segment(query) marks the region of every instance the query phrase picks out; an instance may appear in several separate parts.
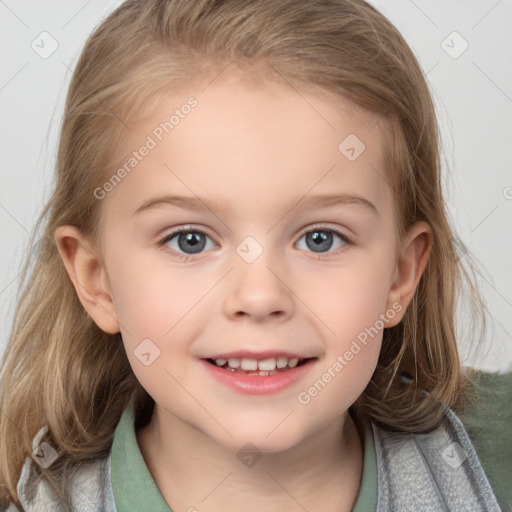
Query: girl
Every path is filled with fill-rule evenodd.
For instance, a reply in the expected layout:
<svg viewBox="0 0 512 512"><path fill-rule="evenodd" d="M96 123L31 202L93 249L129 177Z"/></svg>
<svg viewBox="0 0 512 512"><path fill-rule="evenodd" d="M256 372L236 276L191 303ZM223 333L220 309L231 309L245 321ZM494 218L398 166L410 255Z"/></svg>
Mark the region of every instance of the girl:
<svg viewBox="0 0 512 512"><path fill-rule="evenodd" d="M454 320L457 295L467 281L477 312L484 309L455 252L440 185L437 126L431 97L417 61L395 27L363 0L290 1L127 0L89 36L69 88L59 146L56 189L40 219L45 221L44 243L20 302L1 373L0 461L3 507L8 510L146 511L295 510L335 511L500 510L497 498L461 419L471 411L470 378L459 363Z"/></svg>

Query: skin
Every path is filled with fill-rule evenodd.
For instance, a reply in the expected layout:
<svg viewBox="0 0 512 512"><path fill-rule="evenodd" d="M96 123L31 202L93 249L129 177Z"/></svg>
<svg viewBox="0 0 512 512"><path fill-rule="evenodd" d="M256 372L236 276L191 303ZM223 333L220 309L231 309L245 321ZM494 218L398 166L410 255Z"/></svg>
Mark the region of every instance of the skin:
<svg viewBox="0 0 512 512"><path fill-rule="evenodd" d="M120 332L135 375L157 404L149 425L136 433L147 466L168 505L175 511L218 511L238 507L246 511L351 510L357 496L362 474L363 446L357 428L347 411L364 389L373 374L381 347L382 328L307 405L296 398L326 372L365 328L375 326L380 314L386 315L385 327L396 325L404 315L428 259L432 231L423 221L415 224L398 246L392 191L384 179L384 134L374 117L341 98L336 102L319 92L297 91L282 81L252 84L232 69L207 86L191 86L158 99L133 126L118 157L139 147L154 128L193 94L199 103L102 201L101 258L93 243L73 226L60 226L55 234L59 252L84 307L100 328L109 333ZM265 396L247 396L214 381L199 358L242 349L253 351L281 350L319 358L306 377L283 391ZM157 241L180 226L191 226L208 234L205 250L184 260L176 238L159 247ZM368 199L377 209L351 203L296 210L298 199L318 194L350 194ZM134 211L148 199L163 194L197 196L212 209L195 211L163 203L134 216ZM335 229L349 239L348 243L334 234L331 247L320 253L312 250L305 233ZM352 163L337 148L349 134L355 134L367 147ZM160 349L160 356L146 367L133 352L146 337ZM249 264L235 250L248 235L254 238L264 252ZM246 468L236 454L249 441L263 454L256 465ZM402 308L390 320L386 314L395 304Z"/></svg>

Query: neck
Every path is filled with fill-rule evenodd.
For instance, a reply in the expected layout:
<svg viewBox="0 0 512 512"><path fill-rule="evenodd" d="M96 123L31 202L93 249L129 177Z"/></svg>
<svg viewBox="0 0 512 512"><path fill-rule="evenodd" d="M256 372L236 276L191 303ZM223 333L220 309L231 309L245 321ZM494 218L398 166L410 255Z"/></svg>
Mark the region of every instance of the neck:
<svg viewBox="0 0 512 512"><path fill-rule="evenodd" d="M248 512L264 510L268 512L286 510L312 510L324 512L351 511L356 499L362 475L363 451L361 440L355 424L348 412L334 420L324 428L306 438L292 448L275 453L264 453L256 463L241 464L236 453L221 446L198 430L165 413L156 406L149 424L137 432L138 443L147 466L164 499L173 510L195 510L214 512L238 508Z"/></svg>

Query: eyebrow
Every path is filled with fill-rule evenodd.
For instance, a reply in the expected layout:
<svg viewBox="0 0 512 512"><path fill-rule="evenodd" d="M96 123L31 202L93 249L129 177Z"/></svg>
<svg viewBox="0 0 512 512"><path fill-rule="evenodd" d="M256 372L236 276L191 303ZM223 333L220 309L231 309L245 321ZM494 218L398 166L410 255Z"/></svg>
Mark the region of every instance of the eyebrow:
<svg viewBox="0 0 512 512"><path fill-rule="evenodd" d="M339 205L351 205L365 208L375 214L379 215L377 208L372 202L363 197L347 194L332 194L328 195L308 195L301 198L296 198L282 209L289 214L291 211L298 212L309 209ZM193 211L216 211L220 213L225 213L232 210L228 202L205 201L196 196L177 196L163 195L151 198L146 201L133 212L132 216L138 215L145 211L161 206L169 205Z"/></svg>

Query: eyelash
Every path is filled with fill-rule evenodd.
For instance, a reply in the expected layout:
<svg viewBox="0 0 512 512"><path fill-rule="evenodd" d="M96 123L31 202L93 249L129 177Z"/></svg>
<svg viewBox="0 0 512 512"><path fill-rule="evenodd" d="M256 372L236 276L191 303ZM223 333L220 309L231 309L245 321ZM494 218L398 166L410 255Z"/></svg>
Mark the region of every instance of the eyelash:
<svg viewBox="0 0 512 512"><path fill-rule="evenodd" d="M308 229L300 233L299 240L305 235L318 231L330 232L336 235L344 242L344 246L335 250L324 253L315 253L311 251L313 254L317 254L317 259L322 260L335 256L347 246L352 244L351 240L345 235L337 230L320 225L313 225ZM163 247L168 242L181 233L188 233L192 232L201 234L211 238L206 232L198 228L194 228L193 226L189 226L185 227L181 227L164 236L157 241L157 247ZM169 249L174 253L176 253L176 258L180 261L186 262L193 259L194 254L186 254L178 253L172 249Z"/></svg>

